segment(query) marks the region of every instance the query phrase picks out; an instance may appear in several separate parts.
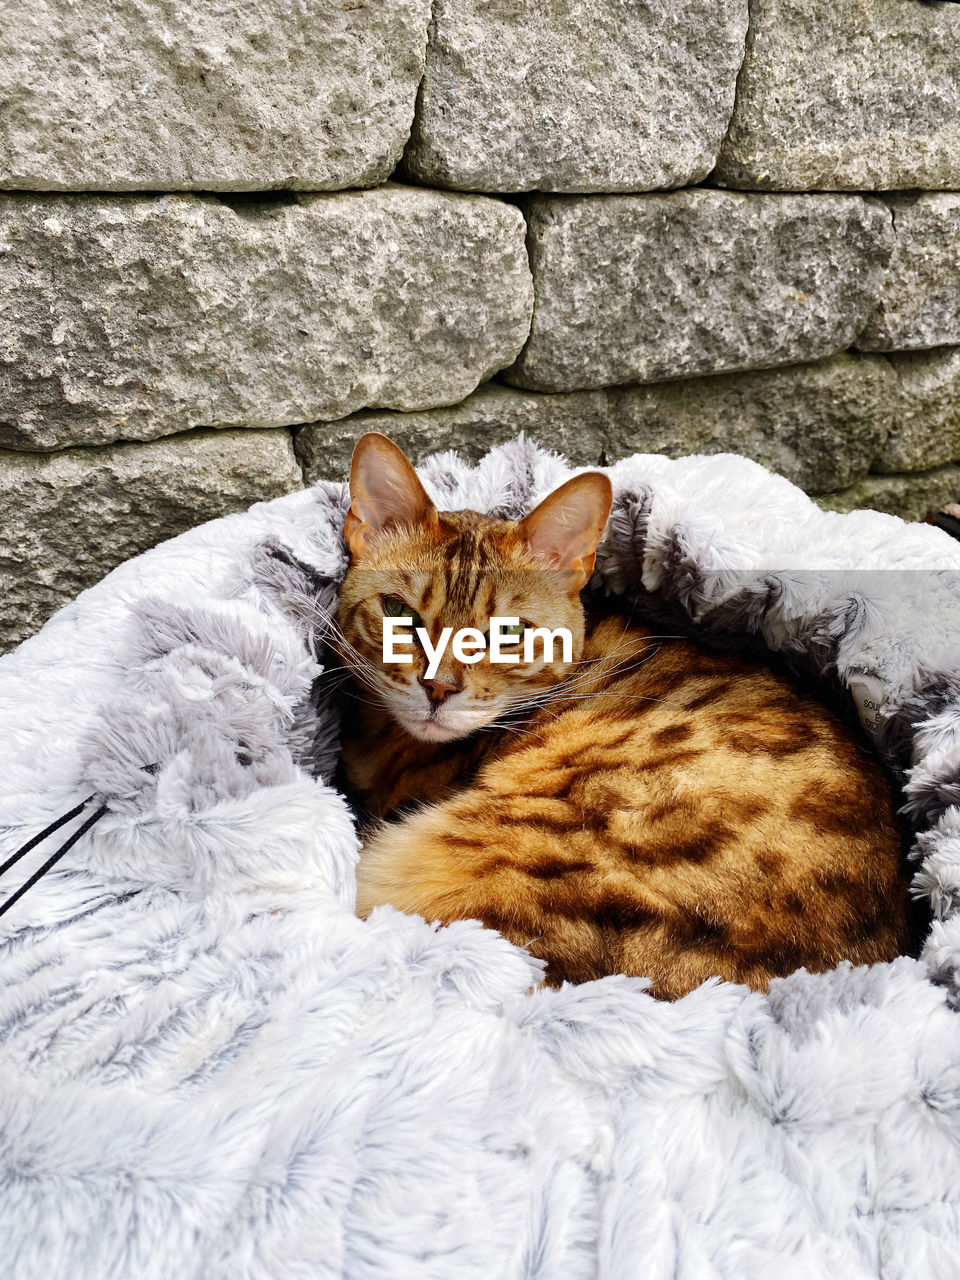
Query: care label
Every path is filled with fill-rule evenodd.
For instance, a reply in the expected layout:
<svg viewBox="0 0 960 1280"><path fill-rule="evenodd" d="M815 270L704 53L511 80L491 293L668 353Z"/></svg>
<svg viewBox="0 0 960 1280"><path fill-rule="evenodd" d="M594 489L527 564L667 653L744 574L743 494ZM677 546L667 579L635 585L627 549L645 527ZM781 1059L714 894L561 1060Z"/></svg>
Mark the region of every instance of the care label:
<svg viewBox="0 0 960 1280"><path fill-rule="evenodd" d="M884 699L884 684L878 677L859 673L850 678L849 688L856 705L859 716L866 731L875 742L878 737L882 719L881 710Z"/></svg>

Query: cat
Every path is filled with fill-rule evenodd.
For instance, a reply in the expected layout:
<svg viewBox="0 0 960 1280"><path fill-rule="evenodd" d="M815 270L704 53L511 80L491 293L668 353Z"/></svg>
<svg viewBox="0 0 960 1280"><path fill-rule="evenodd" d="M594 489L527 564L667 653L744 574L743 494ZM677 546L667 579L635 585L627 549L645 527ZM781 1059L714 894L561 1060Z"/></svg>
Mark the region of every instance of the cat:
<svg viewBox="0 0 960 1280"><path fill-rule="evenodd" d="M611 482L601 473L586 472L566 482L520 522L434 507L404 453L385 436L368 432L354 448L345 534L350 560L339 598L335 644L350 679L349 705L343 717L342 769L351 794L377 824L366 832L358 870L357 911L363 918L382 903L439 923L474 917L544 961L546 983L581 982L617 972L646 977L655 996L673 1000L713 976L765 990L774 976L830 969L843 959L862 964L892 959L907 943L907 881L891 784L881 767L834 712L769 665L736 653L709 651L684 638L662 638L620 613L585 614L581 599L612 504ZM431 679L419 645L407 665L383 662L383 616L400 616L435 638L445 626L488 631L493 616L569 630L572 654L541 653L530 664L461 663L448 647Z"/></svg>

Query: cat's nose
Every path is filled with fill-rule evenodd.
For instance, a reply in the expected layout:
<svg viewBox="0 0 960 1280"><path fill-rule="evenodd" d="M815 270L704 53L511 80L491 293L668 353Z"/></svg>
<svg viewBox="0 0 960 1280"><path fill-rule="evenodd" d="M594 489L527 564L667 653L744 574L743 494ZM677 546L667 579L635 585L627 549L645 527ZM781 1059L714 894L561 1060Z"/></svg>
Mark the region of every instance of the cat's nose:
<svg viewBox="0 0 960 1280"><path fill-rule="evenodd" d="M429 679L421 677L420 682L424 688L430 701L436 704L443 704L451 695L460 691L463 685L454 683L438 679Z"/></svg>

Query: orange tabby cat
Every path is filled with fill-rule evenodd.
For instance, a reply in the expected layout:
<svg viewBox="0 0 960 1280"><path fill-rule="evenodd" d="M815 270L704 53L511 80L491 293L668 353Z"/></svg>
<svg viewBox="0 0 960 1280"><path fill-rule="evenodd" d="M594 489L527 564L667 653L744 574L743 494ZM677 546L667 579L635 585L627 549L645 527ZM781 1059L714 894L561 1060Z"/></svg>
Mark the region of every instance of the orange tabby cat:
<svg viewBox="0 0 960 1280"><path fill-rule="evenodd" d="M882 770L830 711L769 667L736 655L708 652L685 640L662 640L620 616L584 617L579 594L590 576L612 498L607 477L591 472L568 481L521 522L435 509L401 450L384 437L371 432L356 444L346 536L352 561L340 594L338 650L355 679L355 698L344 718L343 763L349 785L370 814L388 820L367 834L358 871L358 912L364 916L382 902L439 922L475 917L546 961L547 982L582 981L616 972L649 976L656 995L674 999L714 974L764 990L771 978L797 969L826 970L844 958L861 963L891 959L905 947L907 891L891 789ZM519 617L527 625L568 628L573 654L512 665L458 662L449 645L431 678L422 646L413 643L411 664L384 663L383 614L414 619L435 648L441 627L489 629L491 617Z"/></svg>

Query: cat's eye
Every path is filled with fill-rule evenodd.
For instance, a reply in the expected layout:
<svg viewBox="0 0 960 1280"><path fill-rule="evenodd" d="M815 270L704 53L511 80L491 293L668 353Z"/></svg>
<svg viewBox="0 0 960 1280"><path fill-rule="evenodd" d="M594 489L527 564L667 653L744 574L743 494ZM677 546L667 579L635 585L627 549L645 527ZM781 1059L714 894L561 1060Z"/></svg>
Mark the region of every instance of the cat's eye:
<svg viewBox="0 0 960 1280"><path fill-rule="evenodd" d="M515 625L505 626L501 626L500 631L501 636L505 642L518 641L522 638L527 628L531 624L521 621ZM488 629L484 634L484 639L489 649L490 643L490 633Z"/></svg>
<svg viewBox="0 0 960 1280"><path fill-rule="evenodd" d="M406 619L414 629L423 625L420 617L402 598L392 595L380 597L383 611L388 616Z"/></svg>

